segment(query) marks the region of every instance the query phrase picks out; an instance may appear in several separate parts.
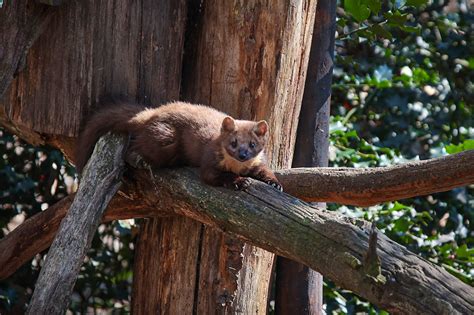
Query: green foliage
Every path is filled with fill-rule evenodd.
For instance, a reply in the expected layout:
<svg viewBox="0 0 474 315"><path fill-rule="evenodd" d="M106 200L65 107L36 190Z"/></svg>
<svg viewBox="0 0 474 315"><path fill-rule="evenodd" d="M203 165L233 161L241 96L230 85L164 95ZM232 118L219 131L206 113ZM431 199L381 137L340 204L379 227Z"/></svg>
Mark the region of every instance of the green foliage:
<svg viewBox="0 0 474 315"><path fill-rule="evenodd" d="M336 65L333 82L331 136L331 165L361 167L385 166L411 160L431 158L473 149L474 129L474 73L473 12L464 6L462 1L456 2L420 1L384 1L378 13L371 9L371 14L365 21L357 20L345 5L345 11L338 15L336 50ZM365 208L329 205L330 209L352 216L375 221L381 230L392 239L444 268L463 281L474 286L474 233L474 186L468 186L448 192ZM374 307L346 291L337 289L329 281L325 286L325 305L327 313L383 313Z"/></svg>
<svg viewBox="0 0 474 315"><path fill-rule="evenodd" d="M447 153L452 154L457 153L468 150L474 150L474 139L468 139L457 145L451 144L446 146L445 148L447 152Z"/></svg>
<svg viewBox="0 0 474 315"><path fill-rule="evenodd" d="M30 146L0 128L0 217L1 237L25 219L45 209L74 190L77 183L74 167L70 166L59 151L48 148ZM125 222L115 222L110 224L99 226L99 232L93 240L92 246L75 286L70 308L76 312L89 313L93 310L110 309L129 311L130 286L132 274L130 267L133 263L132 227ZM38 275L44 252L26 264L22 268L9 278L0 282L0 313L23 313L25 305L29 298Z"/></svg>

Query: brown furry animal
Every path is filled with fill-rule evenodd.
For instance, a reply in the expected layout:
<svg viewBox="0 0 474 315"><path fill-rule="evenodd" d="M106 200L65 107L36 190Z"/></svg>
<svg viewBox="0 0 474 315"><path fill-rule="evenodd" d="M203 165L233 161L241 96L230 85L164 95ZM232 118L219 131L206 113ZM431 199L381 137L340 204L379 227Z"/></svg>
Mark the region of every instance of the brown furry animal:
<svg viewBox="0 0 474 315"><path fill-rule="evenodd" d="M130 150L141 155L146 162L157 167L184 165L200 167L201 181L214 186L233 187L237 189L245 189L250 182L245 177L252 177L282 190L281 185L273 173L265 164L265 159L263 150L268 137L268 124L264 121L257 122L242 120L236 120L225 114L210 107L180 102L175 102L151 109L127 102L121 102L108 105L91 117L80 137L76 158L76 165L78 172L82 171L99 137L109 131L131 134Z"/></svg>

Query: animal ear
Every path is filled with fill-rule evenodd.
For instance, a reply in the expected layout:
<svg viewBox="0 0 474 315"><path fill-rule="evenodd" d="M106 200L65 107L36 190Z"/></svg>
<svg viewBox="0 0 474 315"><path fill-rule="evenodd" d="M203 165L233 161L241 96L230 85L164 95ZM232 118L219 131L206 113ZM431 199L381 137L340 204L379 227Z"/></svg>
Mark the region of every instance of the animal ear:
<svg viewBox="0 0 474 315"><path fill-rule="evenodd" d="M253 130L257 136L261 137L265 135L267 132L269 128L268 123L264 120L260 120L262 121L257 122Z"/></svg>
<svg viewBox="0 0 474 315"><path fill-rule="evenodd" d="M235 129L235 122L233 118L229 116L228 116L224 118L222 124L221 131L230 132L234 131Z"/></svg>

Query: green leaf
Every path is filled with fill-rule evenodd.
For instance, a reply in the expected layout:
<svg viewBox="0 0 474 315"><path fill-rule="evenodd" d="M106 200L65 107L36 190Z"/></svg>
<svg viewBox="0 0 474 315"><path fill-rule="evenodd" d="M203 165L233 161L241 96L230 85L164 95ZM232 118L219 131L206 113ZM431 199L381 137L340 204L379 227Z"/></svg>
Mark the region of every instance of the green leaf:
<svg viewBox="0 0 474 315"><path fill-rule="evenodd" d="M469 249L466 244L463 244L463 245L458 248L457 247L456 254L457 258L469 260L467 261L474 261L474 248Z"/></svg>
<svg viewBox="0 0 474 315"><path fill-rule="evenodd" d="M418 35L422 34L421 33L421 26L410 26L404 25L400 27L402 28L401 29L406 32L410 33L414 33Z"/></svg>
<svg viewBox="0 0 474 315"><path fill-rule="evenodd" d="M474 150L474 139L467 139L469 140L465 140L464 142L457 145L453 144L448 144L450 145L445 146L447 153L452 154L458 153L464 151L470 150Z"/></svg>
<svg viewBox="0 0 474 315"><path fill-rule="evenodd" d="M393 38L391 33L386 29L382 26L378 24L376 24L370 27L371 31L372 31L379 37L392 40L391 39Z"/></svg>
<svg viewBox="0 0 474 315"><path fill-rule="evenodd" d="M427 0L407 0L406 3L407 6L419 7L427 3L429 1Z"/></svg>
<svg viewBox="0 0 474 315"><path fill-rule="evenodd" d="M378 14L381 8L382 2L383 1L377 0L363 0L363 3L367 5L372 12L374 14Z"/></svg>
<svg viewBox="0 0 474 315"><path fill-rule="evenodd" d="M474 150L474 139L468 139L463 142L464 150L465 151L470 150Z"/></svg>
<svg viewBox="0 0 474 315"><path fill-rule="evenodd" d="M408 19L408 14L403 14L399 12L401 11L396 11L394 12L388 12L384 14L384 17L388 20L388 24L392 26L396 26L401 27L405 25Z"/></svg>
<svg viewBox="0 0 474 315"><path fill-rule="evenodd" d="M361 2L365 0L344 0L344 6L345 10L351 14L358 22L361 22L365 20L369 17L371 12L368 6Z"/></svg>

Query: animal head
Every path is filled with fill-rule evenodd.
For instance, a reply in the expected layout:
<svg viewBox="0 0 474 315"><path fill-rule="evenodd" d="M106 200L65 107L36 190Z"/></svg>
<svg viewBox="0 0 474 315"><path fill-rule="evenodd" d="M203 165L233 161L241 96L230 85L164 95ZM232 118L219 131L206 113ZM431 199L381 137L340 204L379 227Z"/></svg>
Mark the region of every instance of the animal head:
<svg viewBox="0 0 474 315"><path fill-rule="evenodd" d="M234 159L240 162L244 162L257 157L264 147L268 137L268 130L269 128L267 122L263 120L257 122L241 120L235 120L231 117L225 117L222 123L221 132L222 145L225 152Z"/></svg>

